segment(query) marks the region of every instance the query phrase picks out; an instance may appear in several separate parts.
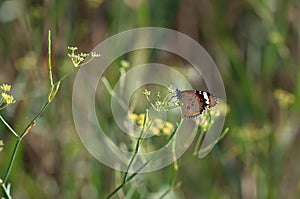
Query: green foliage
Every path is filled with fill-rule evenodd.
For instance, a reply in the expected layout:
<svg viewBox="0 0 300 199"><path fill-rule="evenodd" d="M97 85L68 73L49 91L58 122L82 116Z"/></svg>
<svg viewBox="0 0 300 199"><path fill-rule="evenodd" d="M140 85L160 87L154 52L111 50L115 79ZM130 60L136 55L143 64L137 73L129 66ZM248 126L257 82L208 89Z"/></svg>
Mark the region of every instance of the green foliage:
<svg viewBox="0 0 300 199"><path fill-rule="evenodd" d="M1 96L1 109L0 139L5 145L0 154L0 181L3 197L28 198L105 198L120 186L115 196L121 198L257 198L300 198L299 121L300 97L299 42L300 33L299 18L299 2L295 0L285 1L250 0L245 1L231 0L196 1L122 0L113 1L89 0L87 1L61 1L33 2L5 1L0 3L0 83L6 82L12 85L11 94ZM204 46L218 66L226 87L228 112L225 127L230 127L230 131L224 128L224 137L206 158L197 159L198 146L205 134L205 129L199 129L199 134L190 149L174 164L159 171L138 175L133 175L116 172L99 163L89 155L76 135L72 119L71 107L73 71L80 65L84 54L78 53L72 48L67 56L68 45L77 46L87 52L104 39L121 31L142 26L156 26L174 29L189 35ZM179 71L189 71L185 61L174 56L165 54L155 59L155 53L147 51L129 52L111 65L99 83L104 83L106 90L101 93L101 113L109 115L106 109L110 104L110 97L113 93L113 86L118 80L119 75L130 69L129 62L133 65L150 59L176 67ZM109 116L100 119L112 133L117 131L113 119ZM48 28L52 30L52 55L48 57L46 37ZM199 79L193 80L193 75L187 72L186 76L192 80L191 85L202 86ZM148 98L156 108L164 105L162 97L156 104L155 99ZM131 140L131 145L126 145L127 149L135 148L137 140ZM163 137L173 139L170 135L160 132L156 138ZM138 118L136 123L144 111L134 112ZM151 89L151 97L156 96L156 91ZM145 140L140 147L147 146ZM34 117L40 112L45 114ZM174 132L177 125L173 122ZM14 165L10 164L14 156ZM120 63L122 59L129 61L125 62ZM8 105L16 99L16 103Z"/></svg>

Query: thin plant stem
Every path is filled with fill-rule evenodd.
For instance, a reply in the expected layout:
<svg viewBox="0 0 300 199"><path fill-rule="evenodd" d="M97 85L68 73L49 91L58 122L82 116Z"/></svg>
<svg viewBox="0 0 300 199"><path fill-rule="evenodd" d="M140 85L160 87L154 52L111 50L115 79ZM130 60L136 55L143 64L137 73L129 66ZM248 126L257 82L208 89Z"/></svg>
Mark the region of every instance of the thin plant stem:
<svg viewBox="0 0 300 199"><path fill-rule="evenodd" d="M5 187L5 185L11 172L18 150L20 144L23 138L28 134L31 129L35 124L35 120L42 115L55 96L58 91L60 83L76 69L76 67L74 67L67 73L62 77L55 83L54 84L53 78L51 62L51 32L49 29L48 36L48 63L49 77L50 87L49 91L48 98L37 114L35 115L31 121L23 131L20 136L16 133L13 129L4 119L0 114L0 117L1 121L5 124L10 131L17 137L17 140L14 147L8 167L5 173L5 176L3 182L1 186L4 192L8 199L11 199L10 193L8 193L8 187ZM127 179L130 180L131 178Z"/></svg>
<svg viewBox="0 0 300 199"><path fill-rule="evenodd" d="M130 168L138 152L140 147L140 143L142 139L143 133L144 135L147 120L149 112L147 108L146 110L145 117L144 116L144 121L143 125L142 130L138 139L137 142L134 153L130 160L126 171L124 175L123 182L124 184L126 181L126 179Z"/></svg>
<svg viewBox="0 0 300 199"><path fill-rule="evenodd" d="M53 82L52 67L51 62L51 32L49 29L48 34L48 65L49 75L49 79L51 87L53 87L54 83Z"/></svg>
<svg viewBox="0 0 300 199"><path fill-rule="evenodd" d="M0 114L0 118L2 121L13 134L14 135L18 138L19 138L19 136L13 129L5 120Z"/></svg>
<svg viewBox="0 0 300 199"><path fill-rule="evenodd" d="M109 199L114 195L121 189L131 180L136 176L139 172L140 171L154 159L156 158L154 157L143 164L136 172L132 174L127 177L126 176L128 175L128 171L127 174L126 172L124 177L125 181L123 179L123 183L121 184L112 191L106 198L107 199ZM179 128L183 121L183 119L182 118L179 124L178 124L176 129L174 131L170 137L167 141L165 145L165 147L168 147L169 144L172 139L177 132ZM127 168L127 172L129 169L130 168ZM145 125L145 120L144 123Z"/></svg>
<svg viewBox="0 0 300 199"><path fill-rule="evenodd" d="M41 115L46 109L50 103L49 101L46 101L44 105L43 105L39 111L34 117L24 130L21 135L20 137L24 137L23 136L26 132L29 127L30 129L30 126L34 123L37 118L41 116Z"/></svg>
<svg viewBox="0 0 300 199"><path fill-rule="evenodd" d="M200 146L200 144L202 140L205 133L204 129L200 127L200 134L197 140L196 145L193 152L193 156L196 156Z"/></svg>
<svg viewBox="0 0 300 199"><path fill-rule="evenodd" d="M211 148L211 146L214 146L215 145L224 138L225 135L229 132L229 128L228 127L223 131L222 132L219 138L217 139L211 144L200 150L199 150L198 154L200 154L202 152L207 150Z"/></svg>
<svg viewBox="0 0 300 199"><path fill-rule="evenodd" d="M18 150L19 144L20 146L21 139L18 139L16 143L13 151L12 158L10 160L9 165L5 174L4 181L3 179L4 184L6 183L10 173L12 169L13 164Z"/></svg>
<svg viewBox="0 0 300 199"><path fill-rule="evenodd" d="M168 193L170 193L172 188L171 187L167 189L159 198L159 199L163 199Z"/></svg>
<svg viewBox="0 0 300 199"><path fill-rule="evenodd" d="M4 182L1 187L2 187L3 190L5 195L6 195L7 199L11 199L13 198L9 195L11 194L7 192L7 187L6 189Z"/></svg>
<svg viewBox="0 0 300 199"><path fill-rule="evenodd" d="M176 179L178 172L178 170L174 169L174 174L171 181L170 185L172 185L158 198L161 199L162 199L173 190L174 190L175 186Z"/></svg>
<svg viewBox="0 0 300 199"><path fill-rule="evenodd" d="M219 136L216 142L217 143L222 140L225 136L225 134L226 136L229 131L229 128L228 127L221 133L220 138Z"/></svg>
<svg viewBox="0 0 300 199"><path fill-rule="evenodd" d="M107 199L111 198L114 195L121 189L131 180L138 174L138 172L142 170L145 166L149 164L152 160L150 160L148 161L137 170L136 173L131 174L126 180L126 181L121 184L110 193L106 198Z"/></svg>
<svg viewBox="0 0 300 199"><path fill-rule="evenodd" d="M13 152L7 169L5 173L4 181L4 185L6 183L11 172L19 146L23 138L30 130L34 124L36 119L45 111L50 102L49 99L48 99L31 121L23 131L20 136L9 126L1 116L0 115L1 119L4 123L14 135L18 138L15 144ZM54 84L53 83L52 73L51 64L51 33L49 30L48 37L48 62L49 76L49 80L51 85L51 89L53 89Z"/></svg>
<svg viewBox="0 0 300 199"><path fill-rule="evenodd" d="M116 95L109 82L106 77L102 77L101 80L105 87L107 91L108 91L112 98L114 97L122 108L123 110L127 111L127 107L124 101L120 99L117 97L116 96Z"/></svg>
<svg viewBox="0 0 300 199"><path fill-rule="evenodd" d="M174 167L174 170L177 171L178 170L178 166L176 156L175 145L176 147L176 137L174 137L172 145L172 155Z"/></svg>
<svg viewBox="0 0 300 199"><path fill-rule="evenodd" d="M183 117L178 124L177 123L176 128L173 132L169 137L167 141L166 146L168 146L172 139L175 135L177 132L179 128L182 124L183 120Z"/></svg>
<svg viewBox="0 0 300 199"><path fill-rule="evenodd" d="M142 145L144 141L146 136L147 136L148 133L150 128L152 125L158 114L158 112L156 112L154 116L151 120L149 124L148 126L147 124L147 130L146 128L144 135L145 133L145 136L141 138L140 146L141 145Z"/></svg>
<svg viewBox="0 0 300 199"><path fill-rule="evenodd" d="M22 134L18 138L18 139L15 144L11 159L9 165L5 174L4 181L4 183L6 183L12 169L12 167L14 163L15 158L18 150L18 148L22 139L23 138L25 133L28 133L28 130L39 116L43 113L49 104L50 102L47 101L37 114L35 116L24 130Z"/></svg>
<svg viewBox="0 0 300 199"><path fill-rule="evenodd" d="M61 82L66 78L78 68L73 67L73 68L60 78L54 85L55 85Z"/></svg>

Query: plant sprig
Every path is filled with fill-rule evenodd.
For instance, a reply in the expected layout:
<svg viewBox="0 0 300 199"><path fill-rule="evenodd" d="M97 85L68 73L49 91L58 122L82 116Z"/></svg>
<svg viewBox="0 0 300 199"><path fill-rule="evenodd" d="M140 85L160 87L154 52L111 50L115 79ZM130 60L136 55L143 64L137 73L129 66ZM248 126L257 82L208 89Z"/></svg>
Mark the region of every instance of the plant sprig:
<svg viewBox="0 0 300 199"><path fill-rule="evenodd" d="M4 178L0 178L0 185L5 195L9 199L11 199L11 184L7 182L14 164L14 163L19 146L24 137L29 134L31 130L36 123L36 119L41 116L55 97L59 90L61 82L67 77L76 69L84 65L96 57L99 57L100 55L94 52L91 53L91 59L83 64L84 58L90 55L85 53L75 54L74 52L78 48L68 48L71 50L71 54L67 54L71 59L73 66L73 68L56 82L54 80L52 71L51 54L51 32L49 29L48 34L48 69L49 75L48 77L50 86L47 98L44 104L20 134L19 134L8 124L4 118L0 114L0 119L1 121L17 139L10 160L7 170L4 174ZM13 96L8 94L11 88L11 86L7 84L2 84L0 87L1 94L0 101L0 110L4 109L9 105L15 103L16 101ZM3 143L1 140L1 148Z"/></svg>

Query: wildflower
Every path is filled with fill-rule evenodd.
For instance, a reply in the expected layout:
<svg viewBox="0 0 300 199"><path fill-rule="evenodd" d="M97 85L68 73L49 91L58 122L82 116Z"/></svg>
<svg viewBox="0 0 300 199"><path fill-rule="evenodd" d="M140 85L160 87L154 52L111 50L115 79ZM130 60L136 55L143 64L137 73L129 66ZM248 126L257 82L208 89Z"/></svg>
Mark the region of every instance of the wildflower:
<svg viewBox="0 0 300 199"><path fill-rule="evenodd" d="M148 91L146 88L143 93L145 96L150 96L151 95L151 91Z"/></svg>
<svg viewBox="0 0 300 199"><path fill-rule="evenodd" d="M2 84L1 86L0 84L0 89L1 89L5 92L9 92L11 88L11 85L6 84Z"/></svg>
<svg viewBox="0 0 300 199"><path fill-rule="evenodd" d="M175 129L173 124L169 122L165 122L161 119L159 118L155 118L152 122L149 116L146 121L146 126L145 124L146 129L148 129L149 133L154 134L152 135L160 136L161 134L166 135L170 135L174 130ZM142 114L129 114L128 119L129 119L135 122L140 128L140 131L144 125L145 114L144 113Z"/></svg>
<svg viewBox="0 0 300 199"><path fill-rule="evenodd" d="M129 119L134 121L137 120L138 116L137 114L129 114L129 118L128 116Z"/></svg>
<svg viewBox="0 0 300 199"><path fill-rule="evenodd" d="M6 93L2 93L1 95L3 99L6 104L11 104L15 103L15 101L13 97L14 96L9 95Z"/></svg>
<svg viewBox="0 0 300 199"><path fill-rule="evenodd" d="M172 123L168 122L166 122L162 130L164 135L170 135L174 130L174 125Z"/></svg>
<svg viewBox="0 0 300 199"><path fill-rule="evenodd" d="M0 101L0 110L4 109L6 107L10 104L12 104L16 102L16 101L12 95L7 94L7 92L9 92L11 88L11 86L7 84L3 84L1 85L0 86L0 94L1 92ZM2 93L1 91L2 89Z"/></svg>
<svg viewBox="0 0 300 199"><path fill-rule="evenodd" d="M79 49L76 47L68 47L68 50L72 51L70 52L72 53L68 53L69 58L70 57L73 64L75 68L80 67L78 66L82 66L82 63L85 59L87 57L90 55L89 53L82 53L82 52L78 54L75 54L75 51ZM102 56L101 55L95 52L91 52L91 56L93 58L98 57ZM86 62L87 64L88 62L88 61ZM92 60L88 60L90 61Z"/></svg>

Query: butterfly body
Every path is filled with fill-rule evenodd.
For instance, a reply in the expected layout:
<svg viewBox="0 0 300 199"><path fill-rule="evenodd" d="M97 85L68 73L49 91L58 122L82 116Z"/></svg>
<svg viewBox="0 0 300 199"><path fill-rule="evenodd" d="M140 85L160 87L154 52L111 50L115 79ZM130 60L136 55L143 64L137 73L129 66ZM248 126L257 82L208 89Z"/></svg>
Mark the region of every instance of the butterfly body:
<svg viewBox="0 0 300 199"><path fill-rule="evenodd" d="M180 104L182 111L182 113L185 117L190 118L194 118L202 114L203 111L209 109L217 104L217 98L213 95L208 92L204 91L196 90L186 90L182 91L178 89L176 89L176 96Z"/></svg>

